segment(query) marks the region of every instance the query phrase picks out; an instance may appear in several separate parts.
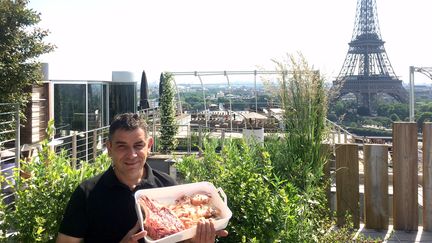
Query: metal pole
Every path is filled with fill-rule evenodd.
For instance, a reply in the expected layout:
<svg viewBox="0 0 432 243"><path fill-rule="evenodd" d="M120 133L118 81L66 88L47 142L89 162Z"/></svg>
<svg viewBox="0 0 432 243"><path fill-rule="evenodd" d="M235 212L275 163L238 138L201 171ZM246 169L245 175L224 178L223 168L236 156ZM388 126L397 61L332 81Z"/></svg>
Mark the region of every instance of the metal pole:
<svg viewBox="0 0 432 243"><path fill-rule="evenodd" d="M229 109L230 125L230 130L232 133L232 92L229 78L225 70L224 74L226 77L228 83L229 93L230 94L229 103L230 109Z"/></svg>
<svg viewBox="0 0 432 243"><path fill-rule="evenodd" d="M257 77L257 72L258 71L254 70L254 82L255 98L255 107L256 113L258 112L257 105L257 89L256 85L257 79L256 81Z"/></svg>
<svg viewBox="0 0 432 243"><path fill-rule="evenodd" d="M198 130L198 143L199 155L201 155L202 145L203 145L202 136L202 129L201 125L199 125Z"/></svg>
<svg viewBox="0 0 432 243"><path fill-rule="evenodd" d="M71 157L72 155L71 160L73 169L76 169L77 159L77 133L75 132L73 132L72 139L72 148Z"/></svg>
<svg viewBox="0 0 432 243"><path fill-rule="evenodd" d="M20 106L18 103L14 106L16 107L15 113L16 127L16 132L15 137L16 135L15 144L15 162L16 168L20 169L20 130L20 119L19 114Z"/></svg>
<svg viewBox="0 0 432 243"><path fill-rule="evenodd" d="M415 68L414 66L410 66L409 69L409 84L410 88L409 95L409 118L410 122L414 122L414 84L414 74Z"/></svg>
<svg viewBox="0 0 432 243"><path fill-rule="evenodd" d="M89 107L89 98L88 91L89 93L88 87L88 83L86 83L85 86L86 93L85 96L85 135L86 133L85 142L85 159L88 163L89 157L89 137L89 125L88 121Z"/></svg>
<svg viewBox="0 0 432 243"><path fill-rule="evenodd" d="M187 150L188 154L191 154L191 130L190 125L191 124L187 125Z"/></svg>
<svg viewBox="0 0 432 243"><path fill-rule="evenodd" d="M203 84L203 80L202 82L201 76L198 75L198 77L200 81L202 89L203 97L204 107L205 123L205 127L208 127L208 116L206 102L205 90Z"/></svg>

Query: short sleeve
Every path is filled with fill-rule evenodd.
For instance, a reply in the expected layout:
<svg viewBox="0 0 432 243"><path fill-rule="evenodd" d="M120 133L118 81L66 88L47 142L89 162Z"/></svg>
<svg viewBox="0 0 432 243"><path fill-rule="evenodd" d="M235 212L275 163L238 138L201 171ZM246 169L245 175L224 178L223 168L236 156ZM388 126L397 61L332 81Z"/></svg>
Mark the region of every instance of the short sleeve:
<svg viewBox="0 0 432 243"><path fill-rule="evenodd" d="M86 197L85 193L82 188L78 186L72 195L66 208L61 225L60 226L59 232L66 235L78 238L84 238L88 226L87 222L86 207Z"/></svg>

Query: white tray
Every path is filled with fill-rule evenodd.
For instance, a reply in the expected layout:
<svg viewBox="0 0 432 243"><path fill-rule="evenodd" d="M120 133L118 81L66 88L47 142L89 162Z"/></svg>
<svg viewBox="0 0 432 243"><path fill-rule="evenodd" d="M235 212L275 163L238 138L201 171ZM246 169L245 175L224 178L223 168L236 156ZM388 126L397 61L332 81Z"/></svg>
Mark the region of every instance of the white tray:
<svg viewBox="0 0 432 243"><path fill-rule="evenodd" d="M221 218L215 221L214 225L216 230L222 230L227 226L228 222L232 215L231 211L227 205L227 197L221 188L216 188L211 182L199 182L197 183L192 183L160 188L144 189L135 192L136 209L141 229L144 229L143 220L144 220L142 212L137 200L141 195L145 195L149 198L156 200L163 204L173 204L177 198L186 194L188 195L199 192L208 192L211 196L211 204L221 210ZM147 236L145 238L146 242L155 243L171 243L186 240L192 238L195 234L196 230L196 226L190 228L158 240L153 240Z"/></svg>

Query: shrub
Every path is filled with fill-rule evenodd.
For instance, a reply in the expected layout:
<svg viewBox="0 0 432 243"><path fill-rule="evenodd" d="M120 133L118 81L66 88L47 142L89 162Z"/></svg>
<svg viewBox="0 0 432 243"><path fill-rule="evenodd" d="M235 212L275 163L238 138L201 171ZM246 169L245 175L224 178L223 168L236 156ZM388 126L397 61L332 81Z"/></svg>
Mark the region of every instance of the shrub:
<svg viewBox="0 0 432 243"><path fill-rule="evenodd" d="M243 141L235 142L228 140L220 154L216 152L217 142L205 141L202 159L191 155L176 164L177 169L187 182L210 181L217 187L222 187L228 198L228 205L234 214L227 229L230 233L228 237L220 239L221 242L305 242L312 241L319 242L319 238L327 232L323 226L330 225L329 212L325 202L325 195L323 188L317 187L301 193L297 188L287 181L276 176L268 151L260 146L249 146Z"/></svg>
<svg viewBox="0 0 432 243"><path fill-rule="evenodd" d="M13 204L5 205L4 202L0 202L0 209L5 213L0 215L0 222L1 220L0 231L4 233L0 237L0 241L5 240L7 231L15 232L7 239L16 242L53 242L57 234L65 208L73 191L84 180L105 170L110 164L109 159L107 155L102 155L95 160L92 164L85 162L80 162L80 168L76 169L72 168L71 162L66 156L64 152L60 154L54 154L47 145L47 141L44 141L38 157L29 162L22 162L22 170L30 175L28 179L20 177L20 171L16 170L13 177L16 183L11 185L16 195L15 200Z"/></svg>

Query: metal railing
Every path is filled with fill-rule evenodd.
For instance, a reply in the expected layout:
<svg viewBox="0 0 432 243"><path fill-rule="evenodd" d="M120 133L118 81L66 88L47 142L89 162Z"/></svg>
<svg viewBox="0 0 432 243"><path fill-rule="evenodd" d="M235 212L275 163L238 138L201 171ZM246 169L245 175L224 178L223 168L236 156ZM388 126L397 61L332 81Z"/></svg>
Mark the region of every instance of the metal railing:
<svg viewBox="0 0 432 243"><path fill-rule="evenodd" d="M101 154L106 150L105 144L108 139L109 126L98 128L87 131L79 132L72 132L72 135L65 136L56 138L50 141L49 141L48 145L54 150L58 153L63 152L67 158L71 159L73 165L75 165L81 161L85 161L92 162Z"/></svg>
<svg viewBox="0 0 432 243"><path fill-rule="evenodd" d="M20 168L20 122L19 111L20 107L19 104L0 103L0 173L5 177L6 181L1 184L0 190L4 192L3 196L0 200L5 200L3 201L9 202L13 200L13 194L11 188L7 182L12 183L13 171L14 168Z"/></svg>
<svg viewBox="0 0 432 243"><path fill-rule="evenodd" d="M330 144L343 143L348 143L355 142L355 140L361 140L363 144L365 142L364 138L351 133L347 130L341 126L331 121L326 118L327 125L328 123L330 127L330 132L328 140L329 140Z"/></svg>

